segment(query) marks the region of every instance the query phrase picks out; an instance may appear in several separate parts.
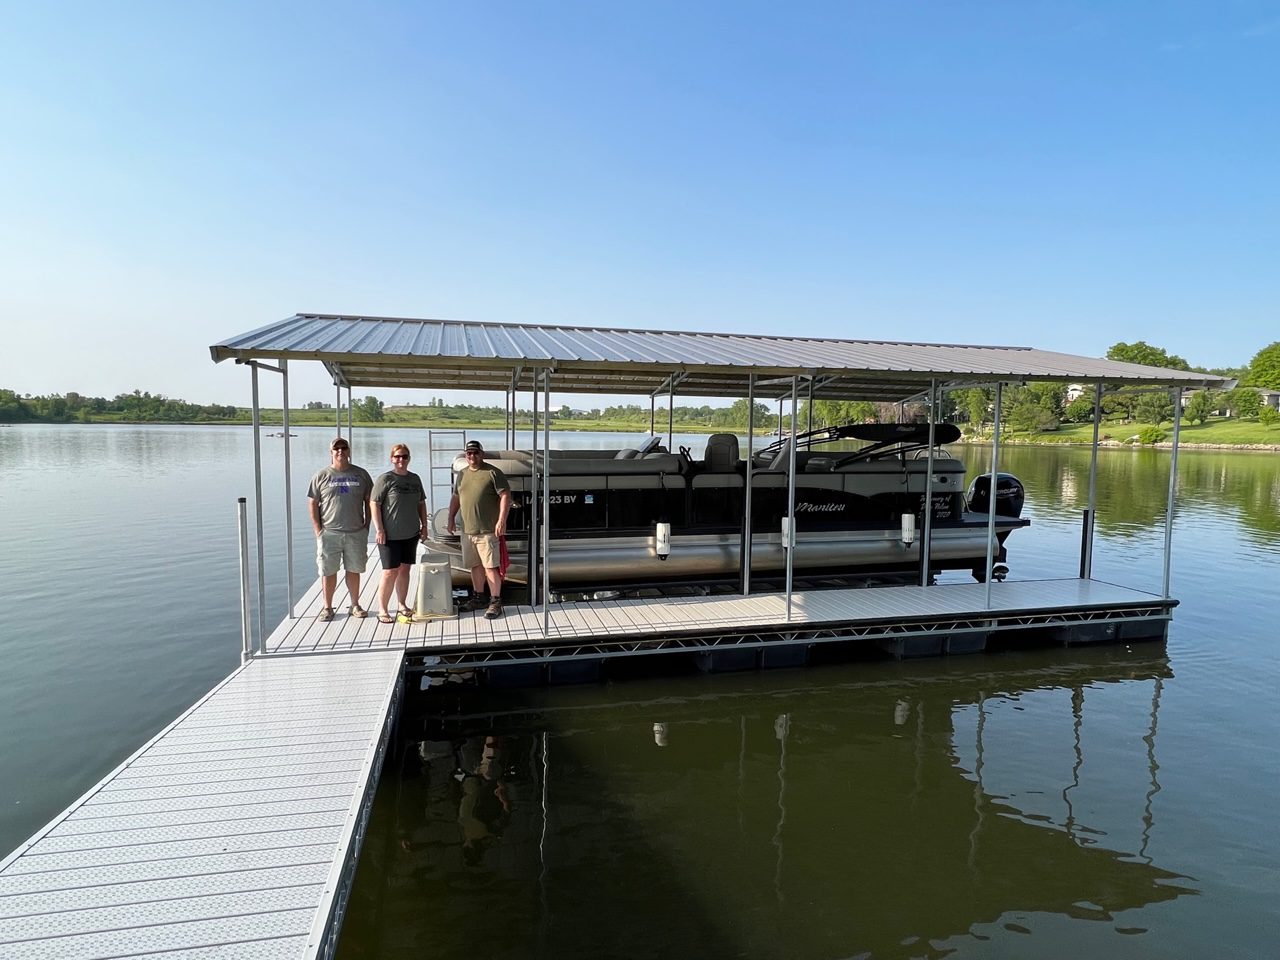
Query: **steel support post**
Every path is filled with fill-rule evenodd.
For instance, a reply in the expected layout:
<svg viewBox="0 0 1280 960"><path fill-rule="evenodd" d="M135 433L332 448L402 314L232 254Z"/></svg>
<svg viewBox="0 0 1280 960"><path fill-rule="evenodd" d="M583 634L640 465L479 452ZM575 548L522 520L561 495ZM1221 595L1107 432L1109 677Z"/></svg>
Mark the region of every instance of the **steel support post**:
<svg viewBox="0 0 1280 960"><path fill-rule="evenodd" d="M795 545L798 541L796 528L795 505L796 443L798 377L792 376L789 456L788 461L788 496L787 513L789 520L784 537L784 546L786 561L785 589L786 593L786 612L787 620L791 620L794 558Z"/></svg>
<svg viewBox="0 0 1280 960"><path fill-rule="evenodd" d="M544 435L542 537L541 595L543 602L542 612L543 616L542 636L544 640L549 636L550 591L549 587L550 551L550 462L550 393L551 369L547 367L544 371L544 393L543 425Z"/></svg>
<svg viewBox="0 0 1280 960"><path fill-rule="evenodd" d="M748 403L747 442L745 466L744 509L743 529L741 537L740 562L742 592L745 597L750 594L751 562L753 541L752 522L753 447L755 424L754 397L755 374L749 374L747 395Z"/></svg>
<svg viewBox="0 0 1280 960"><path fill-rule="evenodd" d="M998 460L1001 423L1002 383L996 383L994 400L992 457L989 486L987 546L985 578L985 606L989 609L991 602L992 572L995 561L995 522L997 499Z"/></svg>
<svg viewBox="0 0 1280 960"><path fill-rule="evenodd" d="M290 620L294 618L293 598L297 595L295 587L293 533L290 427L288 360L282 359L279 364L282 377L282 424L284 452L285 526L286 550L286 569L287 615Z"/></svg>
<svg viewBox="0 0 1280 960"><path fill-rule="evenodd" d="M258 647L261 652L265 652L266 629L265 610L266 603L265 586L265 565L263 535L263 497L262 486L261 423L258 366L256 362L251 362L252 422L253 437L257 571L258 579L257 611L258 629Z"/></svg>
<svg viewBox="0 0 1280 960"><path fill-rule="evenodd" d="M529 603L536 611L539 599L536 587L539 575L538 550L540 525L539 508L538 425L537 369L532 370L531 449L530 492L526 522L527 534L527 552L528 556L526 582Z"/></svg>
<svg viewBox="0 0 1280 960"><path fill-rule="evenodd" d="M920 545L921 559L921 586L928 586L930 573L930 555L932 524L933 489L935 462L935 430L937 415L937 381L933 378L930 382L928 408L928 451L923 516L923 531Z"/></svg>
<svg viewBox="0 0 1280 960"><path fill-rule="evenodd" d="M1091 579L1094 535L1096 524L1097 480L1100 424L1101 420L1103 384L1099 381L1095 386L1093 425L1087 511L1085 518L1085 528L1082 538L1082 553L1080 575L1082 579Z"/></svg>
<svg viewBox="0 0 1280 960"><path fill-rule="evenodd" d="M669 390L668 415L668 451L674 451L674 435L673 431L674 421L674 397L675 375L671 376Z"/></svg>
<svg viewBox="0 0 1280 960"><path fill-rule="evenodd" d="M1183 389L1179 387L1173 389L1174 413L1174 423L1164 537L1163 576L1163 597L1169 600L1171 583L1171 554L1176 491Z"/></svg>

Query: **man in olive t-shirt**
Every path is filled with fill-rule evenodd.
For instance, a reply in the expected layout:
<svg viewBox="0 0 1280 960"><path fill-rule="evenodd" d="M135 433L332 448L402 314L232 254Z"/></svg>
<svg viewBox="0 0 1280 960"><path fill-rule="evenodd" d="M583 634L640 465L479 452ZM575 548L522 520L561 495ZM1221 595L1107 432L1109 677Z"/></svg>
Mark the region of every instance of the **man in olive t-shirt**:
<svg viewBox="0 0 1280 960"><path fill-rule="evenodd" d="M511 501L509 482L501 470L484 462L482 444L473 440L467 443L464 450L468 466L457 474L456 487L449 506L447 529L450 534L455 533L457 516L461 513L463 524L462 548L464 565L471 570L474 595L464 604L463 609L476 610L483 606L482 591L487 582L490 598L485 617L494 620L502 614L501 596L502 578L500 565L501 546Z"/></svg>

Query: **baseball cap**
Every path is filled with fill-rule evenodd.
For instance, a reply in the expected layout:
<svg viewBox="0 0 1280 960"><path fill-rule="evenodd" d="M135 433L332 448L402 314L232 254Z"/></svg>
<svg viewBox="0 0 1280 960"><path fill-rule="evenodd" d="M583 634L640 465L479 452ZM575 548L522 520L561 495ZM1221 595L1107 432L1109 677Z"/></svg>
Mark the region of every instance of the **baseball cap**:
<svg viewBox="0 0 1280 960"><path fill-rule="evenodd" d="M464 452L470 452L483 453L484 451L481 443L476 440L472 440L465 443Z"/></svg>

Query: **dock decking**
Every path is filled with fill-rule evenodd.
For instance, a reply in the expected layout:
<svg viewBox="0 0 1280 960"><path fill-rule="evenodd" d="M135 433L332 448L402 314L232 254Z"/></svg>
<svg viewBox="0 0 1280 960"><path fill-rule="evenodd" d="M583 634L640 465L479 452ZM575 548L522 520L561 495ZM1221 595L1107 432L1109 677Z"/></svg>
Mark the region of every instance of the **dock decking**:
<svg viewBox="0 0 1280 960"><path fill-rule="evenodd" d="M993 583L990 608L986 606L986 584L971 583L796 591L789 620L783 595L700 596L552 603L544 636L543 612L525 604L508 604L501 619L487 620L480 611L411 623L379 624L375 589L381 571L374 551L362 583L361 604L371 613L364 619L349 618L341 585L336 618L326 623L316 619L320 609L319 585L314 585L266 641L267 653L297 654L384 649L444 656L451 662L593 656L608 652L654 652L661 647L790 643L806 631L812 640L865 637L890 639L942 631L976 631L1090 623L1094 621L1166 620L1175 600L1100 581L1074 578ZM409 584L412 599L416 585L416 568Z"/></svg>
<svg viewBox="0 0 1280 960"><path fill-rule="evenodd" d="M402 654L393 650L331 656L258 658L236 671L0 864L0 955L10 960L132 957L179 958L231 957L270 960L320 956L331 947L400 692Z"/></svg>

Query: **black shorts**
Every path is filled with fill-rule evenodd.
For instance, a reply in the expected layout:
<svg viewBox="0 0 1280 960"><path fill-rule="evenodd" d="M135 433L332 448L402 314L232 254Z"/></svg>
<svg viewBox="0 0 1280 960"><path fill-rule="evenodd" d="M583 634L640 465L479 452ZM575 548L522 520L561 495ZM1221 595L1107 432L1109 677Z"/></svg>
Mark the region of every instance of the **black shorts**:
<svg viewBox="0 0 1280 960"><path fill-rule="evenodd" d="M416 550L419 540L417 536L405 539L395 540L389 540L384 544L379 544L378 549L383 570L393 570L402 564L413 565L416 561Z"/></svg>

